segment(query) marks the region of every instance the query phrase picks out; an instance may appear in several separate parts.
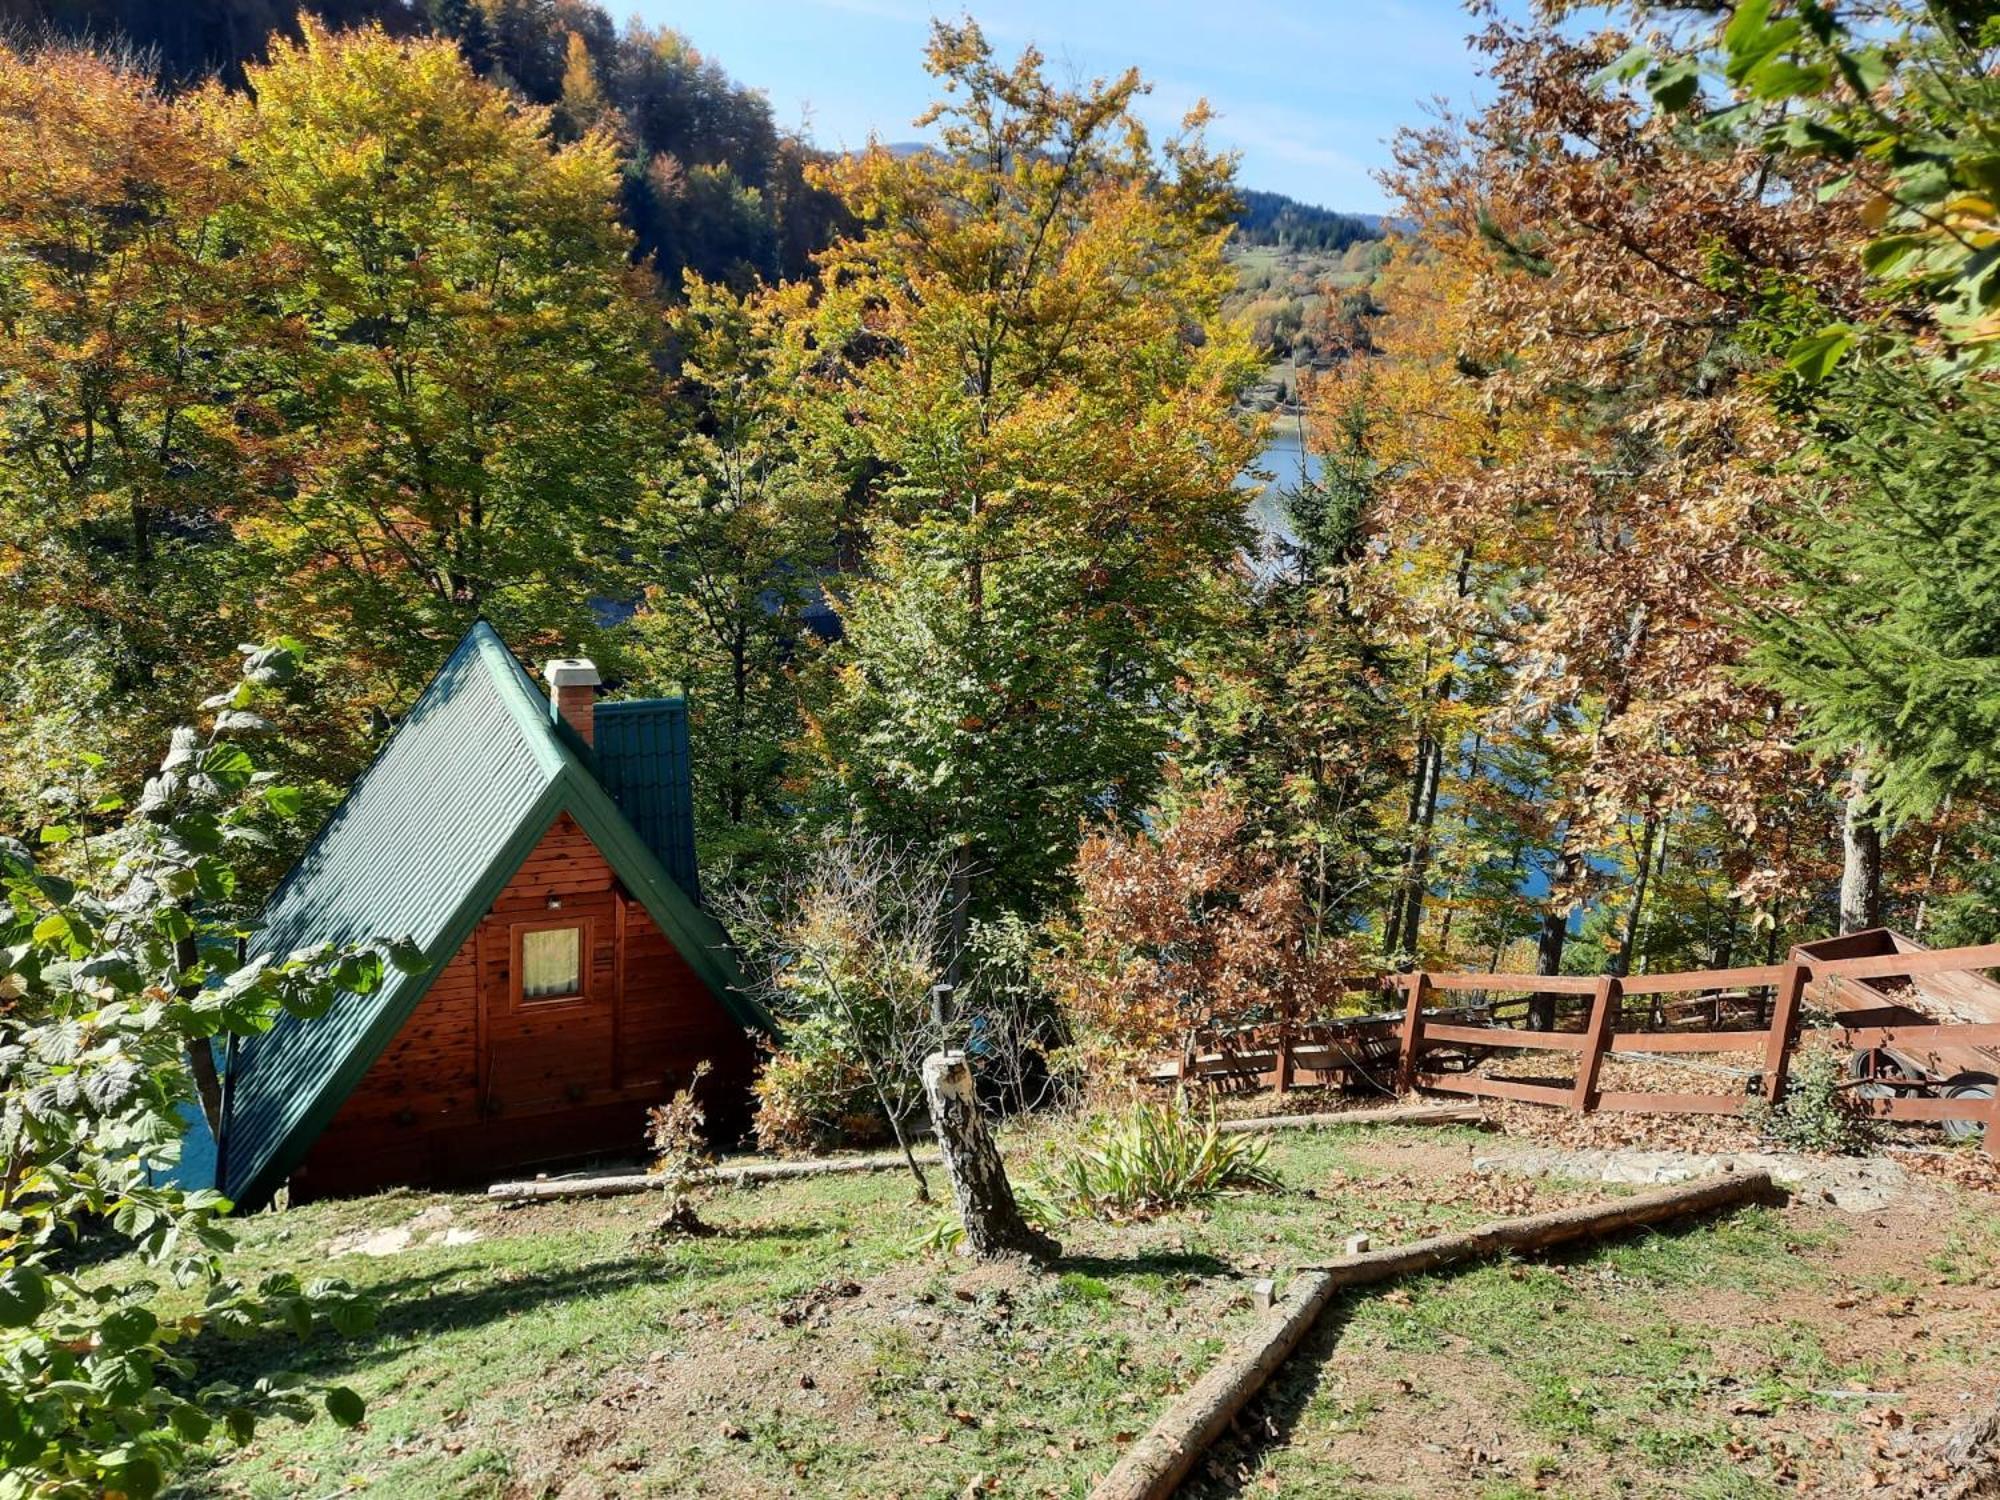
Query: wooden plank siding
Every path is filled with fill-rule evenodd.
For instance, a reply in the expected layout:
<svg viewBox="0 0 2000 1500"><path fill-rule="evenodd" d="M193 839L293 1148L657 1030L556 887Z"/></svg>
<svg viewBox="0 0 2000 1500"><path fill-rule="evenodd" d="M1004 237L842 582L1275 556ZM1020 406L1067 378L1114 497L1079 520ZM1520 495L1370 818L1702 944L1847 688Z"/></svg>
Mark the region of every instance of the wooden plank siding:
<svg viewBox="0 0 2000 1500"><path fill-rule="evenodd" d="M704 1058L714 1070L702 1090L716 1138L731 1140L747 1125L755 1046L641 906L629 898L585 832L565 813L551 826L312 1147L292 1182L294 1201L402 1184L433 1185L486 1181L525 1166L641 1150L645 1110L667 1098ZM588 934L580 996L521 1000L513 971L523 931L574 924Z"/></svg>

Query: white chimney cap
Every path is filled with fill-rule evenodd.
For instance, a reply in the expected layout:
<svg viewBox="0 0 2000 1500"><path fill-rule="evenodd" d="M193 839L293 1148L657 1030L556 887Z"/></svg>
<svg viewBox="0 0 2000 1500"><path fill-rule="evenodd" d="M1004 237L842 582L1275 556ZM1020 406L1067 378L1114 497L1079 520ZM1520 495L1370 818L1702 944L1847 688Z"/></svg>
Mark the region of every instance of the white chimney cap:
<svg viewBox="0 0 2000 1500"><path fill-rule="evenodd" d="M546 680L553 688L599 686L602 680L594 663L586 658L559 658L546 662L543 671Z"/></svg>

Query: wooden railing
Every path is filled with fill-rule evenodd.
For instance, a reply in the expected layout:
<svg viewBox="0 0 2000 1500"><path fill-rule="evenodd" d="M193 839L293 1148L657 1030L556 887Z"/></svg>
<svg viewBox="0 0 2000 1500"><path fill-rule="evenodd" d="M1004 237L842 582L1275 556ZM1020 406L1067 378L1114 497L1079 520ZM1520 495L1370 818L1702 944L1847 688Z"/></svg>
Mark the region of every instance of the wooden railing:
<svg viewBox="0 0 2000 1500"><path fill-rule="evenodd" d="M1785 1093L1808 990L1841 979L1861 981L1973 972L2000 966L2000 944L1977 947L1828 959L1794 951L1787 962L1760 966L1627 977L1425 972L1353 979L1341 987L1398 1001L1402 1018L1306 1023L1287 1017L1205 1038L1209 1058L1198 1064L1194 1037L1170 1073L1185 1078L1201 1072L1286 1091L1302 1066L1329 1068L1329 1055L1394 1074L1384 1085L1590 1111L1738 1115L1752 1096L1777 1102ZM1950 1057L1988 1075L2000 1068L2000 1023L1917 1023L1892 1003L1872 1013L1849 1004L1833 1025L1814 1034L1842 1047ZM1747 1053L1756 1061L1743 1069L1745 1089L1711 1093L1617 1090L1600 1087L1606 1056L1682 1056ZM2000 1097L1913 1097L1894 1093L1856 1100L1870 1115L1894 1121L1967 1121L1984 1125L1986 1151L2000 1157ZM1547 1052L1574 1057L1574 1077L1560 1083L1444 1070L1439 1053L1465 1060L1497 1052ZM1553 1030L1525 1026L1528 997L1542 997L1557 1019ZM1640 1024L1629 1024L1633 1000L1647 1000ZM1463 998L1464 1003L1441 1007L1441 997Z"/></svg>

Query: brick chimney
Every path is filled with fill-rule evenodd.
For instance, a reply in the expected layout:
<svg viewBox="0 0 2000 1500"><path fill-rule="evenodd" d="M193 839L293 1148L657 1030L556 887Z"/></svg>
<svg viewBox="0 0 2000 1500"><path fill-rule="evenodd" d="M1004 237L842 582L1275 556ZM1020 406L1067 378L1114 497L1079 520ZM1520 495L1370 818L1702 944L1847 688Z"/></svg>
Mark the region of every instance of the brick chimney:
<svg viewBox="0 0 2000 1500"><path fill-rule="evenodd" d="M587 745L594 745L594 705L601 678L593 662L585 658L559 658L546 663L542 672L551 689L551 713L569 725Z"/></svg>

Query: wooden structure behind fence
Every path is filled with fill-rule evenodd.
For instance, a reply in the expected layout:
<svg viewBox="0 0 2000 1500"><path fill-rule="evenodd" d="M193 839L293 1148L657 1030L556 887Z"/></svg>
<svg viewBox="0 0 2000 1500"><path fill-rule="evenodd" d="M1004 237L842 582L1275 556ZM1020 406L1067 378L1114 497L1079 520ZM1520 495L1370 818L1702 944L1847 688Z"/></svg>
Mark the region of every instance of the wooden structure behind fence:
<svg viewBox="0 0 2000 1500"><path fill-rule="evenodd" d="M1342 987L1400 1001L1400 1024L1390 1015L1308 1023L1290 1017L1207 1037L1208 1057L1193 1036L1169 1076L1230 1079L1283 1092L1302 1081L1363 1081L1404 1092L1415 1089L1568 1108L1581 1113L1605 1110L1674 1114L1740 1114L1750 1098L1783 1098L1809 992L1837 980L1973 973L2000 965L2000 943L1977 947L1829 959L1794 950L1787 962L1761 966L1628 977L1426 972L1357 978ZM1756 1091L1696 1093L1604 1089L1599 1084L1607 1055L1664 1059L1749 1053L1757 1065L1742 1070ZM1864 1012L1849 1012L1813 1035L1844 1048L1976 1052L2000 1062L2000 1024L1854 1024L1872 1019ZM1986 1151L2000 1157L2000 1090L1992 1097L1856 1097L1868 1114L1893 1121L1965 1121L1983 1124ZM1498 1051L1550 1052L1574 1056L1574 1077L1565 1082L1488 1076L1448 1066ZM1525 1025L1530 997L1553 997L1556 1029L1534 1030Z"/></svg>

